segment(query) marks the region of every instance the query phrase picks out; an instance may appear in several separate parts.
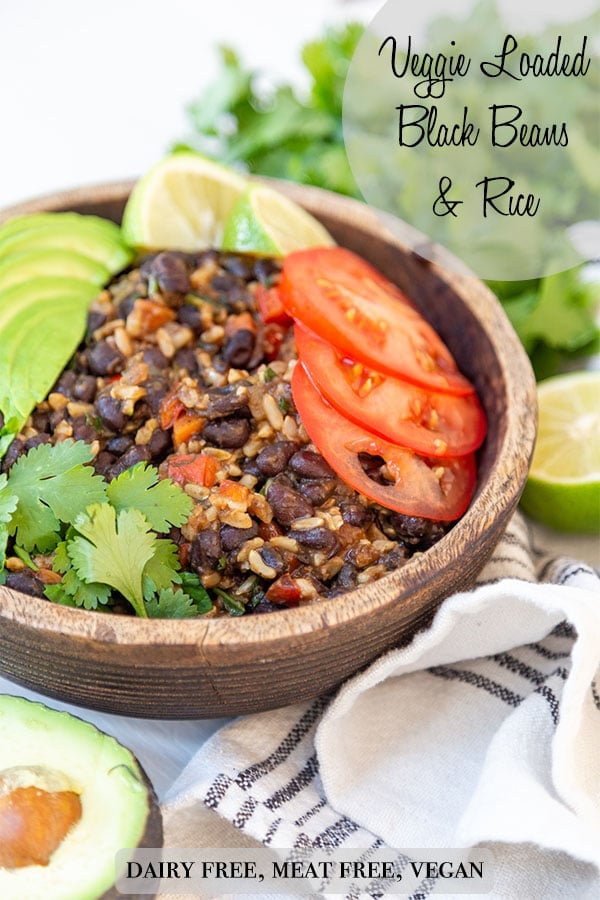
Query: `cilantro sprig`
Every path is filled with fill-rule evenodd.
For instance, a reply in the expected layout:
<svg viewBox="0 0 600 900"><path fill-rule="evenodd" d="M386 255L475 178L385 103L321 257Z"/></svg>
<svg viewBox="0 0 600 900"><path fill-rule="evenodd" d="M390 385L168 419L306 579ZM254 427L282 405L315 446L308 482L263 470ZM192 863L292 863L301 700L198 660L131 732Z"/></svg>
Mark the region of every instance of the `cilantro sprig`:
<svg viewBox="0 0 600 900"><path fill-rule="evenodd" d="M185 524L194 502L170 479L159 480L157 469L143 462L127 470L108 484L89 467L93 455L85 443L67 441L56 445L42 445L29 451L14 463L8 476L0 474L0 576L4 566L6 550L10 541L14 553L30 558L29 553L54 551L53 570L62 576L59 583L44 586L48 600L64 605L92 610L110 607L115 602L115 592L126 599L139 617L190 617L210 612L213 603L196 575L181 572L176 544L163 536L171 527Z"/></svg>

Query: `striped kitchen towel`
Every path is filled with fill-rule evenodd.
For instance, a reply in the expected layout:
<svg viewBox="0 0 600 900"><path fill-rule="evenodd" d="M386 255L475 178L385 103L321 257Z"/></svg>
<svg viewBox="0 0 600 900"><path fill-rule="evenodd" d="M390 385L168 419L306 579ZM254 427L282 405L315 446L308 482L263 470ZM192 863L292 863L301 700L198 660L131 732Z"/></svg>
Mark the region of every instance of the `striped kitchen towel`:
<svg viewBox="0 0 600 900"><path fill-rule="evenodd" d="M171 790L164 805L167 846L219 846L218 828L207 841L207 811L217 811L225 828L220 839L223 846L240 846L234 836L276 848L333 847L454 848L480 846L494 851L495 885L490 897L505 900L562 900L600 897L600 579L588 565L550 558L531 548L526 525L517 514L472 591L454 595L443 602L430 629L417 635L410 645L386 654L330 697L238 719L215 734L193 758ZM445 896L441 883L426 878L411 897Z"/></svg>

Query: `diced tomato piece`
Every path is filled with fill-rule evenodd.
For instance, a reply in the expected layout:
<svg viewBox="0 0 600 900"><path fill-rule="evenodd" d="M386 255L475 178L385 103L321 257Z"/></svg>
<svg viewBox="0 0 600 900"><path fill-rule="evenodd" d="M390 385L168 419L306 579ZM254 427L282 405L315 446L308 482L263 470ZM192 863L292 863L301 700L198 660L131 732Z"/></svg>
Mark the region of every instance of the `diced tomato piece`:
<svg viewBox="0 0 600 900"><path fill-rule="evenodd" d="M383 506L406 515L442 521L453 521L465 512L473 493L475 484L475 463L473 453L458 458L428 457L392 443L352 422L327 403L313 384L300 362L294 369L291 385L295 404L310 438L330 465L345 482L359 492ZM391 480L383 485L368 476L361 463L360 453L383 459Z"/></svg>
<svg viewBox="0 0 600 900"><path fill-rule="evenodd" d="M280 348L284 338L284 331L280 324L272 323L265 326L263 338L264 356L269 361L275 360L279 355Z"/></svg>
<svg viewBox="0 0 600 900"><path fill-rule="evenodd" d="M135 301L132 311L129 315L127 321L127 328L129 333L135 337L141 337L155 331L166 323L174 320L176 316L175 312L164 304L153 300L140 298Z"/></svg>
<svg viewBox="0 0 600 900"><path fill-rule="evenodd" d="M173 426L174 422L181 416L185 414L187 410L185 406L178 395L179 385L176 385L161 401L159 411L160 424L162 429L167 429Z"/></svg>
<svg viewBox="0 0 600 900"><path fill-rule="evenodd" d="M204 420L202 417L192 413L187 413L177 418L173 424L173 442L176 450L182 443L185 443L194 435L200 432L204 424Z"/></svg>
<svg viewBox="0 0 600 900"><path fill-rule="evenodd" d="M379 371L400 377L431 390L460 395L473 393L474 388L458 370L454 359L441 339L404 294L370 265L347 249L339 247L322 247L290 253L284 260L280 285L282 303L289 314L318 336L332 344L342 353Z"/></svg>
<svg viewBox="0 0 600 900"><path fill-rule="evenodd" d="M201 453L199 454L182 454L170 456L167 460L167 475L175 482L183 486L187 483L192 483L200 486L211 487L215 484L218 465L216 458L209 454Z"/></svg>
<svg viewBox="0 0 600 900"><path fill-rule="evenodd" d="M265 595L266 599L274 604L290 606L298 606L301 596L301 591L297 583L289 574L285 573L269 586Z"/></svg>
<svg viewBox="0 0 600 900"><path fill-rule="evenodd" d="M269 288L259 282L256 286L255 298L259 314L265 323L275 323L280 324L286 327L290 325L292 321L285 309L282 302L278 286L273 286Z"/></svg>

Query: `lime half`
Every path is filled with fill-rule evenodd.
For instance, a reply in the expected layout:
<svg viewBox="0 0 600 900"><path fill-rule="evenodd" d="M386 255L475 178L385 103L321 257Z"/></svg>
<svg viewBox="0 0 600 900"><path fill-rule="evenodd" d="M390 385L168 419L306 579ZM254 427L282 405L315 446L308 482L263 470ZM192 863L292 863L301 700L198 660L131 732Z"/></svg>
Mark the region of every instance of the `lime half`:
<svg viewBox="0 0 600 900"><path fill-rule="evenodd" d="M195 152L178 152L158 162L135 186L125 208L122 225L123 237L128 244L138 249L177 249L190 252L221 245L224 225L237 201L248 185L245 179L226 167Z"/></svg>
<svg viewBox="0 0 600 900"><path fill-rule="evenodd" d="M294 202L279 192L263 185L254 184L243 194L234 207L225 225L223 244L225 250L273 256L282 256L294 251L317 246L334 245L332 237L319 221Z"/></svg>
<svg viewBox="0 0 600 900"><path fill-rule="evenodd" d="M600 372L580 372L554 377L540 383L538 387L539 420L538 435L530 473L521 502L524 510L534 518L557 530L584 533L600 533Z"/></svg>

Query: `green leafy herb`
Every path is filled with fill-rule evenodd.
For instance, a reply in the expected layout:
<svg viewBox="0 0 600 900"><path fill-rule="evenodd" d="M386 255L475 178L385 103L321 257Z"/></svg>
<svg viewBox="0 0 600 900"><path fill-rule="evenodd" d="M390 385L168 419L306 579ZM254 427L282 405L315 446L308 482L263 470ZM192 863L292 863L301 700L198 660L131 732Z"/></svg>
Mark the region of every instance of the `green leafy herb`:
<svg viewBox="0 0 600 900"><path fill-rule="evenodd" d="M6 549L9 535L9 531L8 526L11 521L18 504L18 498L8 485L8 480L6 474L0 474L0 573L4 565Z"/></svg>
<svg viewBox="0 0 600 900"><path fill-rule="evenodd" d="M17 543L26 550L38 549L43 552L55 548L61 523L70 523L80 513L84 504L101 503L106 499L105 483L101 477L94 474L94 470L84 464L91 461L92 457L89 447L83 442L70 443L66 441L55 445L44 444L32 449L25 455L20 457L11 468L8 483L10 490L18 499L17 507L12 513L9 526L9 534L15 534Z"/></svg>
<svg viewBox="0 0 600 900"><path fill-rule="evenodd" d="M264 371L263 375L263 379L265 383L269 383L276 377L276 373L271 367L267 367Z"/></svg>
<svg viewBox="0 0 600 900"><path fill-rule="evenodd" d="M185 593L180 589L175 590L171 589L164 589L159 592L158 597L152 599L146 603L146 607L148 616L154 618L186 618L198 615L198 610L192 597Z"/></svg>
<svg viewBox="0 0 600 900"><path fill-rule="evenodd" d="M34 571L39 571L39 567L35 564L30 554L25 550L17 545L13 546L13 553L24 562L26 566Z"/></svg>
<svg viewBox="0 0 600 900"><path fill-rule="evenodd" d="M136 509L143 513L153 529L159 532L167 532L171 526L181 526L187 519L193 507L193 501L180 487L169 479L159 480L157 469L142 462L126 470L108 485L107 494L109 501L118 512L127 509Z"/></svg>
<svg viewBox="0 0 600 900"><path fill-rule="evenodd" d="M181 584L182 588L194 601L196 605L198 614L204 614L210 612L213 608L213 604L209 594L202 584L199 578L196 574L184 571L181 575Z"/></svg>
<svg viewBox="0 0 600 900"><path fill-rule="evenodd" d="M236 598L216 586L215 593L222 599L225 609L233 616L242 616L245 612L245 606Z"/></svg>
<svg viewBox="0 0 600 900"><path fill-rule="evenodd" d="M281 396L278 401L278 405L281 412L285 414L289 413L291 408L289 403L287 399L283 396Z"/></svg>
<svg viewBox="0 0 600 900"><path fill-rule="evenodd" d="M143 583L143 593L145 599L150 599L156 591L170 587L174 582L178 584L181 580L181 575L178 570L180 566L177 547L170 539L157 539L153 555L144 568Z"/></svg>
<svg viewBox="0 0 600 900"><path fill-rule="evenodd" d="M86 582L101 582L119 591L131 604L138 616L147 617L142 588L144 569L155 553L158 540L142 513L134 509L121 510L118 514L111 505L97 503L88 507L87 512L78 516L73 524L79 535L68 543L68 554L79 577Z"/></svg>

